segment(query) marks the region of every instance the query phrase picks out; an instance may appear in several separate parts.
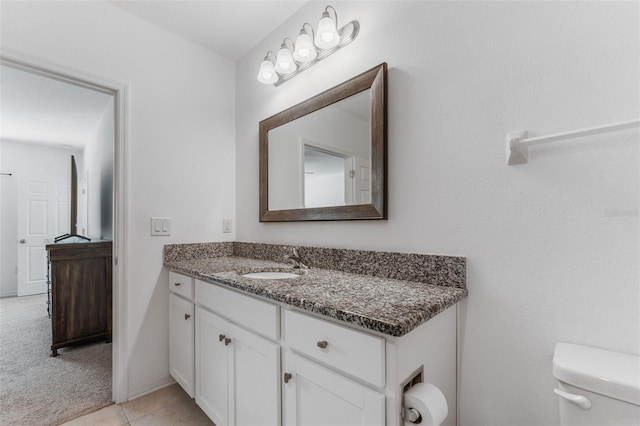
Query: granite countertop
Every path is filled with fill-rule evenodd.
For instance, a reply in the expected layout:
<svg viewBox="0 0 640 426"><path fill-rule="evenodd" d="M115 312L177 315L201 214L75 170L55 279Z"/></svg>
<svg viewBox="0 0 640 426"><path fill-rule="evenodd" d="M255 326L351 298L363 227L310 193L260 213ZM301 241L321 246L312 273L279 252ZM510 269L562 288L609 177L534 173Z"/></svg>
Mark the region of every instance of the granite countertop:
<svg viewBox="0 0 640 426"><path fill-rule="evenodd" d="M311 267L303 276L287 279L254 279L240 276L249 272L276 271L295 272L290 264L235 256L216 257L181 260L165 260L165 266L174 271L192 275L202 280L221 284L332 318L392 336L401 336L468 296L468 290L464 288L385 278Z"/></svg>

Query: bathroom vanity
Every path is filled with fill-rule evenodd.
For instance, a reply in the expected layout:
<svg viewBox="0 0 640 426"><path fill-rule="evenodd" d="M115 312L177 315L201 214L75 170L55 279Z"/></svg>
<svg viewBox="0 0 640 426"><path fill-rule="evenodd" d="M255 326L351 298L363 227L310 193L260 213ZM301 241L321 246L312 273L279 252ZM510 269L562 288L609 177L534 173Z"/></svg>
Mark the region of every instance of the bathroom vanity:
<svg viewBox="0 0 640 426"><path fill-rule="evenodd" d="M265 258L283 259L277 252L287 249L281 246L252 245L248 243L219 243L208 248L198 245L166 246L165 265L169 268L170 312L170 373L217 425L296 424L402 425L401 410L403 392L413 384L424 381L436 385L445 396L450 410L445 425L456 425L456 303L467 295L466 287L440 285L313 267L305 273L292 270L291 266ZM438 279L464 280L464 258L446 258ZM248 272L285 271L301 274L292 278L278 279L260 279L245 277ZM316 252L307 248L311 264L323 263L327 248ZM342 253L343 269L348 255L371 257L371 252Z"/></svg>

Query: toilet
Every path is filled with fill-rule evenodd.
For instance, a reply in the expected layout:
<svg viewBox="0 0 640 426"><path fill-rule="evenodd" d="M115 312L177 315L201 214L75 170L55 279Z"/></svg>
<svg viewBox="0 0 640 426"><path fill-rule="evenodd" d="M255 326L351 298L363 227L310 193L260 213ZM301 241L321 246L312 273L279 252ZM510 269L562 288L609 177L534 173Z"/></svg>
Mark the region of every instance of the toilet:
<svg viewBox="0 0 640 426"><path fill-rule="evenodd" d="M557 343L554 351L553 362L553 375L559 381L554 391L560 398L560 426L585 425L610 426L640 426L640 357L596 348L566 343Z"/></svg>

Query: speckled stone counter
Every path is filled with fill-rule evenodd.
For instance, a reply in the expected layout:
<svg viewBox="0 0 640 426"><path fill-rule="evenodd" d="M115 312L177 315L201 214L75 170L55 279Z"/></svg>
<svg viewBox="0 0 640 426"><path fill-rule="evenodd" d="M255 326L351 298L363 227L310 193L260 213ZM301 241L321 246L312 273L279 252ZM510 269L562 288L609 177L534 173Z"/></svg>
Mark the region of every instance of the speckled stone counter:
<svg viewBox="0 0 640 426"><path fill-rule="evenodd" d="M193 245L165 245L165 266L174 271L192 275L200 279L224 285L392 336L402 336L467 296L468 292L465 286L465 259L461 257L438 256L341 250L337 253L331 253L332 249L300 248L300 255L312 265L310 269L296 278L270 280L242 277L246 273L264 271L294 271L290 264L278 262L290 248L283 246L247 243L212 243ZM336 256L341 257L343 262L335 264L345 269L352 268L350 260L363 258L378 262L371 274L354 273L314 266L318 258L326 260ZM422 278L420 281L394 278L405 275ZM313 250L320 251L325 255L306 258ZM379 261L382 257L386 260L382 269Z"/></svg>

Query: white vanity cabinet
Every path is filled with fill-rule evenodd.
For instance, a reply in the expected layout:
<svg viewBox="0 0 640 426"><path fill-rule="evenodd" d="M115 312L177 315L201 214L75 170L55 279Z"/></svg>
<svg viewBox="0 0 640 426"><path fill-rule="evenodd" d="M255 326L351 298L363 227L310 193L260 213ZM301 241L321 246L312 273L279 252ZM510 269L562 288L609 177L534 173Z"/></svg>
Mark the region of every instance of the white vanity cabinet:
<svg viewBox="0 0 640 426"><path fill-rule="evenodd" d="M196 402L216 425L260 425L271 426L280 424L281 415L280 384L280 345L239 324L248 323L261 330L273 331L270 326L278 323L279 308L275 306L196 279L196 324L195 328L196 372ZM217 313L226 313L225 318Z"/></svg>
<svg viewBox="0 0 640 426"><path fill-rule="evenodd" d="M284 424L288 426L299 425L320 425L381 426L385 425L385 398L383 393L374 391L363 385L348 379L342 375L319 365L298 354L288 351L285 356L283 393L285 404L285 417Z"/></svg>
<svg viewBox="0 0 640 426"><path fill-rule="evenodd" d="M416 382L424 381L436 385L444 394L448 404L449 414L442 426L452 426L457 424L456 385L456 307L451 307L401 337L383 336L371 331L345 326L333 320L326 320L315 315L291 309L283 309L283 334L282 343L286 348L283 371L284 419L285 426L301 426L309 424L326 425L376 425L399 426L404 424L400 415L404 387L415 378Z"/></svg>
<svg viewBox="0 0 640 426"><path fill-rule="evenodd" d="M384 395L385 375L385 339L319 319L296 311L286 310L283 318L284 341L288 348L285 358L284 371L285 425L302 425L311 424L334 425L342 424L357 425L385 425L385 399ZM351 376L366 382L379 390L372 389L345 376ZM321 363L330 367L325 368Z"/></svg>
<svg viewBox="0 0 640 426"><path fill-rule="evenodd" d="M169 308L170 374L176 380L189 396L194 397L194 382L195 378L194 365L194 304L193 300L194 288L194 280L190 277L172 272L169 273Z"/></svg>
<svg viewBox="0 0 640 426"><path fill-rule="evenodd" d="M430 382L442 391L447 401L449 414L442 426L457 425L456 346L457 310L454 305L400 337L395 337L352 325L222 285L171 273L171 374L195 399L204 412L219 426L283 425L287 426L330 425L402 426L401 409L403 392L408 382ZM182 376L195 378L191 393L188 386L183 384ZM193 319L190 333L184 324ZM196 373L189 374L189 359ZM186 281L175 281L182 276Z"/></svg>

